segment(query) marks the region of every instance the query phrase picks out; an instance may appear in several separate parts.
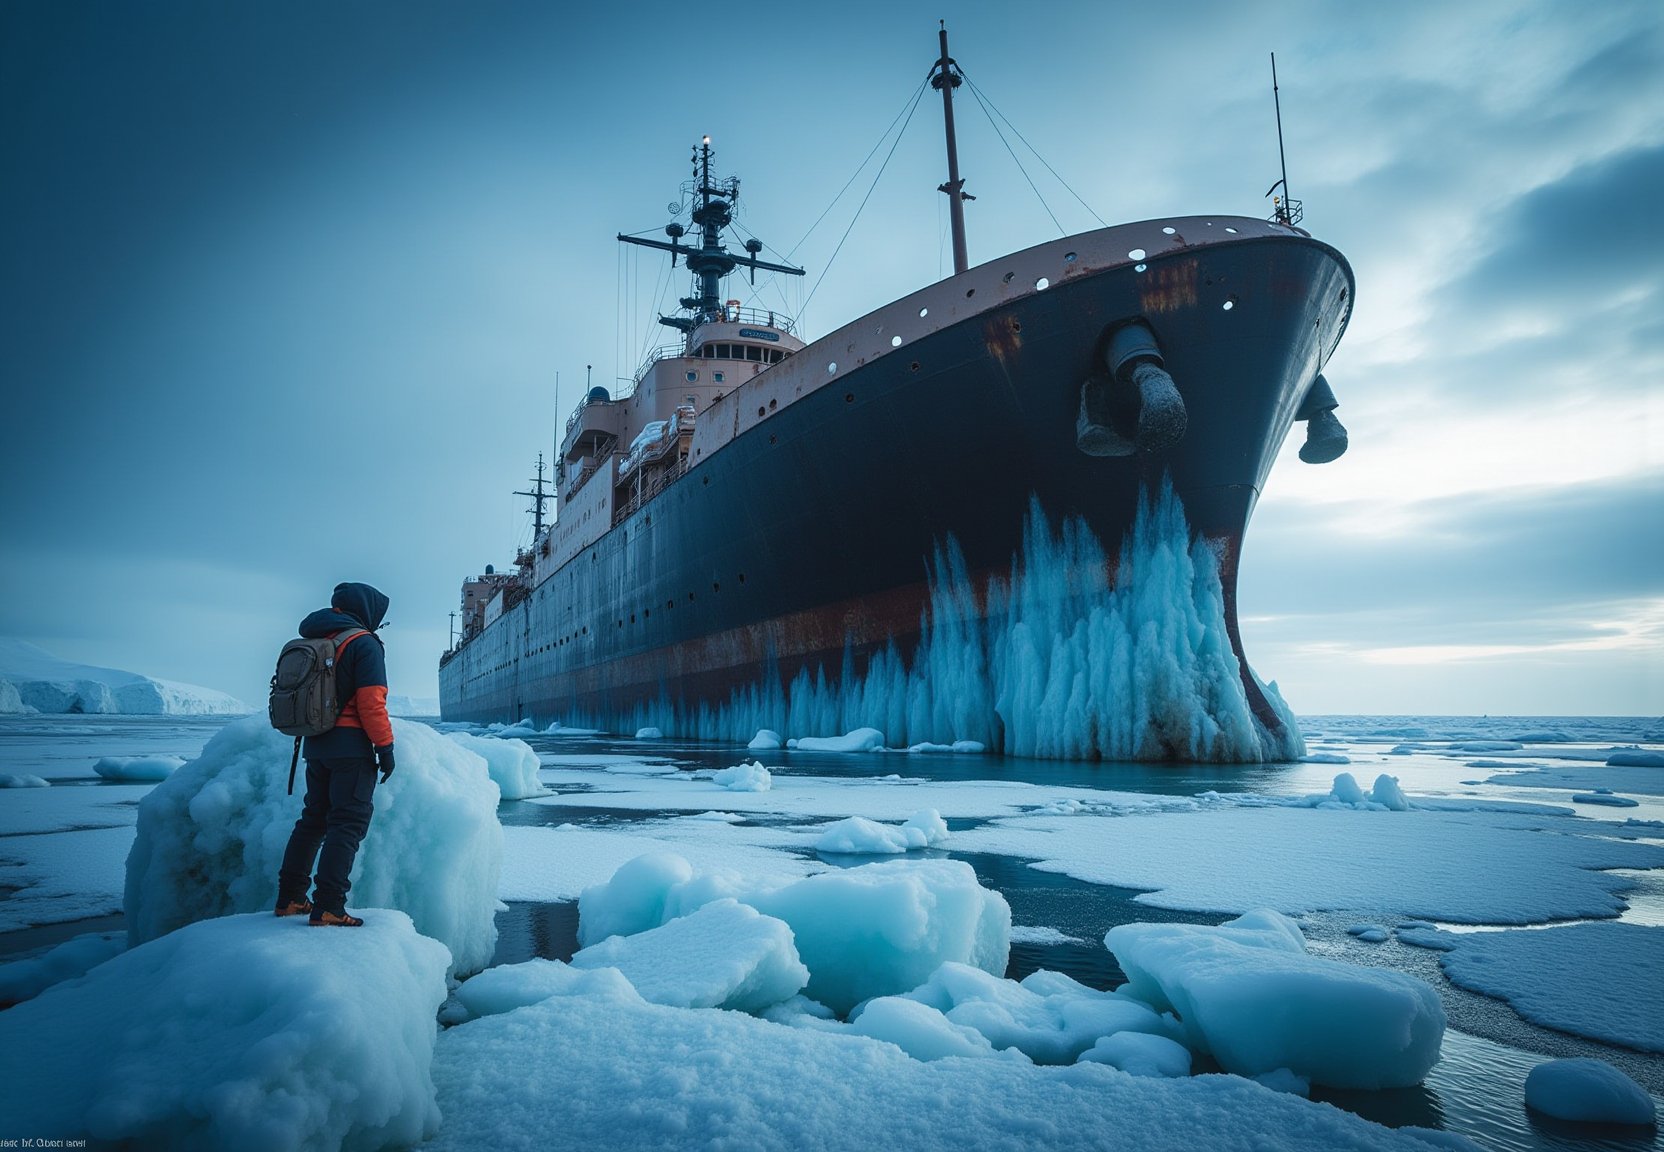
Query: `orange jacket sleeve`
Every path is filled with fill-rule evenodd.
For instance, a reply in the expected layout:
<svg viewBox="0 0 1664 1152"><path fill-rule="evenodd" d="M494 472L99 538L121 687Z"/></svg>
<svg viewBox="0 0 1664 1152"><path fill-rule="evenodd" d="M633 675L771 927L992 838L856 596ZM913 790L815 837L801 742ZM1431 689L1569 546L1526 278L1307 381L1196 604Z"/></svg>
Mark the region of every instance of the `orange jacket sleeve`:
<svg viewBox="0 0 1664 1152"><path fill-rule="evenodd" d="M358 720L366 735L374 746L380 747L394 743L394 736L386 706L387 687L383 685L361 686L355 691L353 701Z"/></svg>

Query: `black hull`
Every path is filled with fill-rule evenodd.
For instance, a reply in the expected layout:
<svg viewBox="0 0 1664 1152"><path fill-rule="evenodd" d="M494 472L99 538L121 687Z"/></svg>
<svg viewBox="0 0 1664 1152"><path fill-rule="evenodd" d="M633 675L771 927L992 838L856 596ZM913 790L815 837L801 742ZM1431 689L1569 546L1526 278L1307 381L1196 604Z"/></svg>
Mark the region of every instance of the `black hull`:
<svg viewBox="0 0 1664 1152"><path fill-rule="evenodd" d="M1218 542L1231 647L1243 659L1235 618L1235 564L1254 504L1303 396L1343 329L1353 289L1349 267L1333 248L1287 231L1208 244L1077 276L971 316L876 357L798 399L703 460L458 650L441 667L442 710L447 721L562 720L627 731L639 719L719 706L737 691L789 681L803 668L836 671L893 641L905 657L918 641L931 556L947 537L954 538L972 575L1009 572L1032 498L1054 519L1079 516L1113 552L1138 511L1139 492L1170 477L1194 532ZM1118 458L1091 457L1076 449L1075 427L1082 380L1098 370L1104 330L1137 317L1149 325L1188 409L1188 432L1170 449ZM1244 690L1262 723L1278 724L1243 663ZM817 343L798 355L829 355Z"/></svg>

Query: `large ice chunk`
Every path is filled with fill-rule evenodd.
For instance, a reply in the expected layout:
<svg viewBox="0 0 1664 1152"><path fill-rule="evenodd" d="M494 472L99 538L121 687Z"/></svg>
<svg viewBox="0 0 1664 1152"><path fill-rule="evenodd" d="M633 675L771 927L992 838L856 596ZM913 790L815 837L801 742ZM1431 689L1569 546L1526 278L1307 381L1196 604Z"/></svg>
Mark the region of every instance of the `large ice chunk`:
<svg viewBox="0 0 1664 1152"><path fill-rule="evenodd" d="M582 970L558 961L544 958L535 958L521 963L492 967L463 982L454 993L454 1006L447 1005L445 1020L449 1023L504 1013L557 996L586 996L640 1003L642 999L623 974L613 968Z"/></svg>
<svg viewBox="0 0 1664 1152"><path fill-rule="evenodd" d="M754 1012L793 997L809 982L809 972L799 958L790 928L783 922L728 898L705 905L690 915L636 935L612 937L577 952L570 961L575 968L593 969L607 967L619 969L647 1001L676 1007L723 1008Z"/></svg>
<svg viewBox="0 0 1664 1152"><path fill-rule="evenodd" d="M185 762L182 758L173 756L140 756L136 757L102 757L94 765L95 774L107 779L134 782L155 782L165 779Z"/></svg>
<svg viewBox="0 0 1664 1152"><path fill-rule="evenodd" d="M762 792L770 790L772 783L772 776L768 769L759 762L743 763L717 771L712 776L712 782L731 791L748 792Z"/></svg>
<svg viewBox="0 0 1664 1152"><path fill-rule="evenodd" d="M1183 1045L1164 1036L1131 1031L1106 1034L1078 1058L1081 1063L1104 1063L1135 1076L1176 1078L1191 1075L1191 1053Z"/></svg>
<svg viewBox="0 0 1664 1152"><path fill-rule="evenodd" d="M1010 908L1001 894L982 887L968 863L943 859L885 861L823 873L792 882L750 879L718 871L698 876L682 858L663 852L630 861L606 883L586 889L580 896L579 942L589 945L611 935L637 933L692 912L711 901L731 897L791 926L798 954L811 975L805 993L843 1015L868 997L903 993L921 985L943 962L958 961L996 974L1004 971L1009 953Z"/></svg>
<svg viewBox="0 0 1664 1152"><path fill-rule="evenodd" d="M928 1061L951 1056L982 1057L994 1055L994 1048L982 1034L973 1028L953 1023L937 1009L914 1000L891 996L869 1000L851 1023L850 1032L895 1044L917 1060Z"/></svg>
<svg viewBox="0 0 1664 1152"><path fill-rule="evenodd" d="M447 733L449 739L485 759L490 777L498 786L502 799L515 800L548 794L550 790L543 785L539 777L540 761L535 751L522 740L511 738L488 738L459 731Z"/></svg>
<svg viewBox="0 0 1664 1152"><path fill-rule="evenodd" d="M905 996L941 1011L950 1022L974 1029L997 1049L1017 1048L1037 1063L1070 1064L1102 1036L1120 1032L1138 1032L1175 1038L1181 1034L1175 1022L1161 1017L1149 1005L1122 994L1092 989L1061 973L1038 971L1021 983L963 964L949 962L937 969L926 982Z"/></svg>
<svg viewBox="0 0 1664 1152"><path fill-rule="evenodd" d="M265 913L195 923L108 960L80 980L66 982L0 1015L0 1133L31 1133L160 1147L267 1149L375 1148L413 1144L435 1133L440 1119L430 1072L436 1036L435 1012L445 997L448 954L443 946L418 934L403 913L370 909L360 930L311 929L302 919L279 919Z"/></svg>
<svg viewBox="0 0 1664 1152"><path fill-rule="evenodd" d="M199 919L269 909L275 904L277 874L288 837L300 810L301 796L285 794L292 740L275 732L263 716L230 723L205 746L200 757L175 771L140 802L136 839L127 860L125 907L130 938L137 945ZM495 914L504 837L496 815L499 793L482 758L423 725L394 719L399 770L374 792L375 814L355 862L349 901L353 908L395 908L408 914L420 931L450 948L458 973L476 971L489 963L496 941Z"/></svg>
<svg viewBox="0 0 1664 1152"><path fill-rule="evenodd" d="M1656 1107L1647 1092L1621 1070L1602 1060L1590 1058L1574 1058L1549 1061L1533 1067L1525 1081L1525 1102L1529 1108L1562 1120L1597 1124L1652 1125L1656 1118Z"/></svg>
<svg viewBox="0 0 1664 1152"><path fill-rule="evenodd" d="M1418 1084L1438 1058L1446 1017L1435 990L1417 977L1387 970L1354 966L1307 954L1299 927L1279 913L1262 908L1219 927L1144 923L1112 927L1104 941L1130 979L1124 990L1160 1011L1174 1010L1186 1029L1186 1041L1193 1050L1212 1054L1226 1070L1250 1077L1285 1068L1316 1083L1342 1088L1374 1089Z"/></svg>
<svg viewBox="0 0 1664 1152"><path fill-rule="evenodd" d="M816 850L825 853L880 855L900 854L937 845L949 839L949 830L936 809L925 809L912 815L900 826L885 825L856 815L827 825L815 843Z"/></svg>

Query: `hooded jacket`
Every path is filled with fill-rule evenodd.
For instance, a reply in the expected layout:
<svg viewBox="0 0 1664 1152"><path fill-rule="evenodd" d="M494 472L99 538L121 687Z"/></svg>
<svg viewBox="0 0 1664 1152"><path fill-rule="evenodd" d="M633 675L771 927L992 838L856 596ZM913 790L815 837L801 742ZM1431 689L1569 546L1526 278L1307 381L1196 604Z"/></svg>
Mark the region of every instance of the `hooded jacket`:
<svg viewBox="0 0 1664 1152"><path fill-rule="evenodd" d="M369 629L369 634L353 639L337 653L336 692L342 707L334 728L328 732L305 738L304 753L307 759L372 758L375 748L393 744L394 738L386 707L387 681L384 648L375 630L381 625L390 602L388 597L373 586L362 583L342 583L335 587L330 608L314 611L300 623L299 634L306 638L334 638L356 629Z"/></svg>

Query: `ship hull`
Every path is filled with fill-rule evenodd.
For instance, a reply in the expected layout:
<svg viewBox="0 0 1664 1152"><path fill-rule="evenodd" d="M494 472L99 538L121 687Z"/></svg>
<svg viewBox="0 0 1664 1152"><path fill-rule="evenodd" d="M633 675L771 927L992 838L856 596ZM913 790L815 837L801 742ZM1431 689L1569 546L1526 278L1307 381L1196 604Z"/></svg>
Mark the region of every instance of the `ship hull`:
<svg viewBox="0 0 1664 1152"><path fill-rule="evenodd" d="M1245 665L1235 618L1235 565L1255 502L1304 395L1343 329L1351 300L1351 271L1336 251L1297 232L1259 227L1259 234L1193 245L1077 275L976 312L851 368L737 436L576 557L448 658L441 668L442 709L448 721L562 720L624 731L639 719L709 714L737 694L788 684L802 672L839 676L892 646L905 660L917 646L929 603L931 560L951 537L973 579L1010 572L1034 505L1054 522L1077 517L1113 552L1138 515L1141 496L1169 479L1194 533L1217 543L1230 643L1242 666L1243 691L1262 724L1280 724ZM1075 446L1081 384L1102 367L1104 332L1135 318L1149 325L1187 408L1188 429L1170 448L1122 457L1090 457ZM809 358L834 356L828 339L798 353Z"/></svg>

